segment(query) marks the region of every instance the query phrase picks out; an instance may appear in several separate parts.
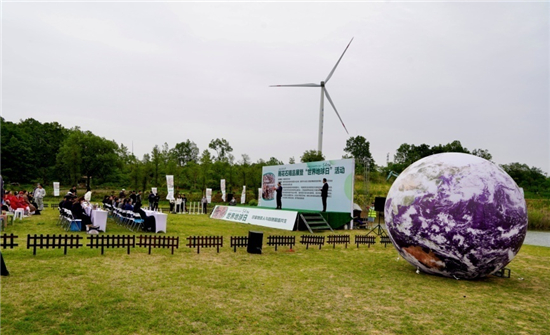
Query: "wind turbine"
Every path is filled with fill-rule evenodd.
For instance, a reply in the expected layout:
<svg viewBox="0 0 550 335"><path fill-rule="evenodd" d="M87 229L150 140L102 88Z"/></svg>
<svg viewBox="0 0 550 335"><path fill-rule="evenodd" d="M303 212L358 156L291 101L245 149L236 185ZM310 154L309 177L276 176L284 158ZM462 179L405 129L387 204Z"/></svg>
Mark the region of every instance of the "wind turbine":
<svg viewBox="0 0 550 335"><path fill-rule="evenodd" d="M325 81L321 81L320 84L310 83L303 84L281 85L270 85L270 87L321 87L320 109L319 116L318 146L318 151L322 152L323 125L324 111L324 99L325 95L336 113L346 132L349 136L349 133L338 112L325 86L328 82L332 76L344 55L353 40L353 37L348 44L334 67L328 75Z"/></svg>

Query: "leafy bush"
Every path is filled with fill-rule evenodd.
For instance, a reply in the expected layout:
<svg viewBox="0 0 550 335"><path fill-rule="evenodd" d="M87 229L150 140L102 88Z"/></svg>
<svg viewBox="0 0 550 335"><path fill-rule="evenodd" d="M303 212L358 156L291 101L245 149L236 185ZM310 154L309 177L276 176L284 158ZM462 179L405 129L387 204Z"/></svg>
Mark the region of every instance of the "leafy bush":
<svg viewBox="0 0 550 335"><path fill-rule="evenodd" d="M255 199L253 199L249 201L248 204L250 206L258 206L258 201Z"/></svg>

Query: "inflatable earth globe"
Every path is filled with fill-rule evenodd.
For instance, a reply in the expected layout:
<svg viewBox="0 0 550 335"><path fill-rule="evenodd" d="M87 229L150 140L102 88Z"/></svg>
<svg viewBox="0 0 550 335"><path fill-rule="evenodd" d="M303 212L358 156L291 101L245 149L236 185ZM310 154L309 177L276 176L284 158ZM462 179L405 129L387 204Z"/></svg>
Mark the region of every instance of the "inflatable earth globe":
<svg viewBox="0 0 550 335"><path fill-rule="evenodd" d="M388 193L385 205L385 220L389 236L401 256L414 266L427 273L462 279L474 279L489 275L505 267L517 254L525 238L527 229L527 218L526 205L522 191L510 176L494 163L473 155L458 153L441 153L424 158L412 164L398 176Z"/></svg>

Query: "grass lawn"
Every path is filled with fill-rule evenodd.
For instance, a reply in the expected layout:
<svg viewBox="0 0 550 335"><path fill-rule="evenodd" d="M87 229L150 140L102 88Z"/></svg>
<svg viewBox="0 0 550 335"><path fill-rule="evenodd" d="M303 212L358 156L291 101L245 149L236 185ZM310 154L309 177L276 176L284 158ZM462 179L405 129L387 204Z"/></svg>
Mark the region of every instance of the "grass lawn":
<svg viewBox="0 0 550 335"><path fill-rule="evenodd" d="M400 257L391 245L360 246L325 246L321 249L297 245L294 252L289 252L287 247L279 247L278 251L266 246L267 235L302 235L306 232L289 232L210 219L206 216L170 215L168 219L168 236L180 236L180 248L172 255L169 249L153 249L150 256L146 248L134 248L128 256L125 249L106 249L103 256L99 250L86 247L70 250L65 256L62 249L38 249L36 257L26 246L26 234L53 234L66 233L56 226L57 210L47 208L43 215L23 219L8 227L6 232L18 235L19 248L2 250L10 275L1 279L1 335L14 334L550 334L550 248L525 245L509 266L512 271L512 278L491 277L476 281L457 280L417 273L414 268ZM247 235L249 230L264 231L263 255L253 255L240 248L235 254L229 245L229 236ZM213 249L201 249L200 254L184 246L189 235L224 235L224 245L219 254ZM108 221L108 234L129 234L127 230ZM364 234L363 230L338 233Z"/></svg>

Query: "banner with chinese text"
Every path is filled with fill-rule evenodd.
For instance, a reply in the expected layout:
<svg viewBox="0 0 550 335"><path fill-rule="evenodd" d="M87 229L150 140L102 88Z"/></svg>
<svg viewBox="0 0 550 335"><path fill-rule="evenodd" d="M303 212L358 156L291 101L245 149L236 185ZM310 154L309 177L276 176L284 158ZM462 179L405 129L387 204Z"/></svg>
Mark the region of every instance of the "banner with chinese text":
<svg viewBox="0 0 550 335"><path fill-rule="evenodd" d="M296 211L284 211L255 208L231 206L224 206L216 205L210 217L211 218L243 223L247 223L272 228L288 230L293 230L298 212Z"/></svg>
<svg viewBox="0 0 550 335"><path fill-rule="evenodd" d="M335 160L263 167L262 172L262 182L261 207L276 208L276 190L278 182L281 182L282 190L282 208L302 210L322 210L321 189L323 185L322 179L326 177L329 188L327 202L327 212L352 212L353 206L354 169L355 169L354 159Z"/></svg>

